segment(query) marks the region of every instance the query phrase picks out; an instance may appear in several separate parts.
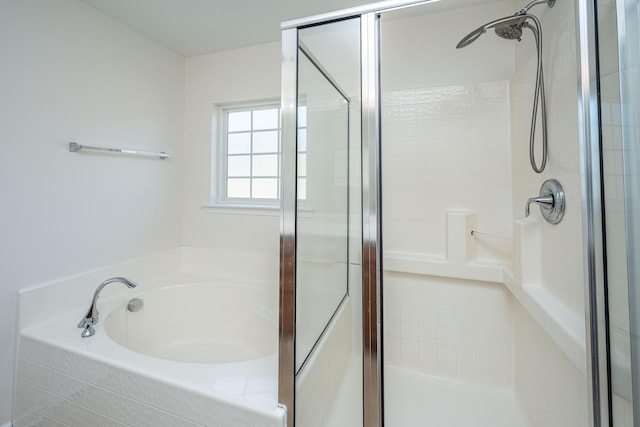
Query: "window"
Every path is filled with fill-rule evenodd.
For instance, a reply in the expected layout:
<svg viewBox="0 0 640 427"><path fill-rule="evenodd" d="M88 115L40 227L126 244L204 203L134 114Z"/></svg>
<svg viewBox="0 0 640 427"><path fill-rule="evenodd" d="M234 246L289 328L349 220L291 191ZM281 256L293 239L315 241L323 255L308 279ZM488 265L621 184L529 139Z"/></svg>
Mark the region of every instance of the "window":
<svg viewBox="0 0 640 427"><path fill-rule="evenodd" d="M262 105L251 107L223 109L221 115L222 123L219 202L246 205L277 205L279 200L280 176L280 148L279 105Z"/></svg>
<svg viewBox="0 0 640 427"><path fill-rule="evenodd" d="M217 176L218 183L215 187L219 190L215 201L217 205L263 207L279 207L281 166L280 109L279 104L263 104L251 106L227 108L220 109L220 161ZM306 195L306 112L301 109L300 114L298 172L299 195L304 199Z"/></svg>

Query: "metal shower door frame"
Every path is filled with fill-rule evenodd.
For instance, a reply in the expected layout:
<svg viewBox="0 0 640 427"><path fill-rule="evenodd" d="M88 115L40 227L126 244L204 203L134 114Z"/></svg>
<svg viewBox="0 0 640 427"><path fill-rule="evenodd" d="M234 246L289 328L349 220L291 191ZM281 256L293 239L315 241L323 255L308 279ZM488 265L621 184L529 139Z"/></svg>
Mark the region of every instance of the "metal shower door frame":
<svg viewBox="0 0 640 427"><path fill-rule="evenodd" d="M323 15L305 20L282 24L283 67L282 78L282 177L296 177L297 127L296 117L297 107L299 29L345 19L360 18L361 27L362 153L362 282L363 300L362 304L363 326L363 424L368 427L382 426L382 390L381 315L380 292L382 264L381 253L381 209L379 91L379 15L368 8L355 8L329 15ZM287 427L294 427L296 406L295 389L295 373L296 239L296 179L282 179L281 199L282 203L280 250L279 378L278 401L287 411ZM383 2L387 7L417 2Z"/></svg>
<svg viewBox="0 0 640 427"><path fill-rule="evenodd" d="M361 16L361 78L362 116L362 276L363 352L363 423L365 427L380 427L384 425L383 381L382 286L382 198L381 172L380 71L380 13L370 12Z"/></svg>
<svg viewBox="0 0 640 427"><path fill-rule="evenodd" d="M611 404L609 358L608 320L606 311L605 234L602 158L600 138L600 114L598 57L597 53L596 0L575 0L576 26L577 58L580 166L582 212L584 276L585 330L588 390L590 413L590 424L594 427L603 427L611 425Z"/></svg>
<svg viewBox="0 0 640 427"><path fill-rule="evenodd" d="M278 393L278 404L285 407L287 416L287 426L294 426L295 418L295 376L296 372L295 359L296 259L297 160L297 103L298 81L297 77L298 63L298 28L291 28L282 31L281 138L281 203L280 261L279 328Z"/></svg>

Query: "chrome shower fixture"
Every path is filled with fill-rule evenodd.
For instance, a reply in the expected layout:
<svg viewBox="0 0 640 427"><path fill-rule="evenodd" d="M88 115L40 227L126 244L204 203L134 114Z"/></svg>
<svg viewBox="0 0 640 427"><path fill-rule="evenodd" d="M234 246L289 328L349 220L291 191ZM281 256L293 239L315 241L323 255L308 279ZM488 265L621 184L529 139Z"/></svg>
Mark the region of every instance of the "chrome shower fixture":
<svg viewBox="0 0 640 427"><path fill-rule="evenodd" d="M536 85L534 93L533 109L531 122L529 148L529 154L531 167L536 173L540 173L545 169L547 157L547 130L546 107L542 61L542 35L541 24L537 16L527 13L535 5L545 3L550 7L554 6L556 0L534 0L521 9L516 14L491 21L474 30L461 39L455 48L460 49L467 46L476 40L489 29L493 29L498 36L504 39L521 41L523 28L529 29L533 34L536 42L537 54L537 62ZM534 145L538 106L539 102L541 106L542 136L542 159L540 165L536 164Z"/></svg>
<svg viewBox="0 0 640 427"><path fill-rule="evenodd" d="M525 16L516 14L515 16L510 16L491 21L476 29L464 37L456 46L457 50L467 46L476 40L489 29L494 29L497 35L506 39L516 39L519 41L522 34L522 28L525 20Z"/></svg>
<svg viewBox="0 0 640 427"><path fill-rule="evenodd" d="M510 40L515 39L520 40L522 33L522 29L527 18L534 15L528 15L529 9L538 4L546 3L550 7L554 6L556 0L533 0L514 15L494 20L478 28L467 35L457 44L456 48L459 49L468 45L477 39L489 29L493 28L495 33L500 37Z"/></svg>

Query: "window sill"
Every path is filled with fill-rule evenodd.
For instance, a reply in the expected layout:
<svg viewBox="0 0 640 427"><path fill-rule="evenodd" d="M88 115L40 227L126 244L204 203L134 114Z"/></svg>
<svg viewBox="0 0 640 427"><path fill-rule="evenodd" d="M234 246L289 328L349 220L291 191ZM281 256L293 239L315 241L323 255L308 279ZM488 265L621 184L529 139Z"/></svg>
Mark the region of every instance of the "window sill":
<svg viewBox="0 0 640 427"><path fill-rule="evenodd" d="M201 208L205 213L218 214L248 215L263 216L281 216L281 208L278 206L252 205L232 204L209 204L201 206ZM302 217L313 217L314 210L309 208L302 207L298 209L298 214Z"/></svg>
<svg viewBox="0 0 640 427"><path fill-rule="evenodd" d="M280 216L281 211L279 206L252 205L230 204L209 204L207 205L203 205L201 208L205 213L220 214L247 215L266 216Z"/></svg>

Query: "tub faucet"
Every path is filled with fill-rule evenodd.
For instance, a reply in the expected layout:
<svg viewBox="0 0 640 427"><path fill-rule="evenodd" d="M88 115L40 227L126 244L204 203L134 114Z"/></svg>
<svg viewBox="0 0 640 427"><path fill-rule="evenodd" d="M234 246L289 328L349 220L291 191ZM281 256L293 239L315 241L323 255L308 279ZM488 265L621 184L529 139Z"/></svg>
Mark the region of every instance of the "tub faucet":
<svg viewBox="0 0 640 427"><path fill-rule="evenodd" d="M78 324L78 328L83 328L81 335L84 338L89 337L95 334L95 329L92 327L99 321L97 306L97 300L103 288L107 285L111 283L117 282L125 284L128 288L134 288L138 285L131 280L121 277L114 277L106 280L99 285L94 293L91 305L87 313L84 317Z"/></svg>

